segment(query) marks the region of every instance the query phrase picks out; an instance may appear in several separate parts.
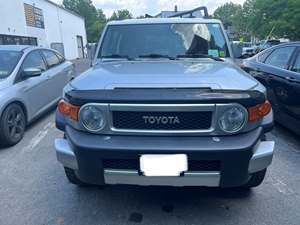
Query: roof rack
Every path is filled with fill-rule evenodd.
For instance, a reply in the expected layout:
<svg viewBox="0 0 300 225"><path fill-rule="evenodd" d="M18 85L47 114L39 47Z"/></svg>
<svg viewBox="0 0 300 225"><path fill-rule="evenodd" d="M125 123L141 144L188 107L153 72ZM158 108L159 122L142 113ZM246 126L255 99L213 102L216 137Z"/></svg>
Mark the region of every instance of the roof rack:
<svg viewBox="0 0 300 225"><path fill-rule="evenodd" d="M145 14L145 18L154 18L154 17L148 14Z"/></svg>
<svg viewBox="0 0 300 225"><path fill-rule="evenodd" d="M188 18L194 18L193 13L200 11L203 11L204 15L203 14L203 18L209 18L209 16L207 8L208 7L203 6L187 11L176 13L168 17L170 18L179 17L181 18L185 16L188 16Z"/></svg>

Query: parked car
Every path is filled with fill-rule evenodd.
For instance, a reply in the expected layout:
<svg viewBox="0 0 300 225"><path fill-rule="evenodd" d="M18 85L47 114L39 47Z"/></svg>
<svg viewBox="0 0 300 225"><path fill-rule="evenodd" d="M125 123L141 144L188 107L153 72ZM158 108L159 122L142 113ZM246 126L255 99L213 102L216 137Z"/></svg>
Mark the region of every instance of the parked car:
<svg viewBox="0 0 300 225"><path fill-rule="evenodd" d="M70 182L77 185L92 184L96 185L113 184L223 187L255 187L261 184L265 176L267 168L271 163L274 149L274 142L265 140L264 134L273 128L273 116L271 107L266 98L265 87L233 63L233 56L241 56L234 44L231 48L220 20L197 18L148 18L109 22L104 31L99 43L93 67L67 85L64 90L64 97L59 104L56 117L56 126L65 133L64 137L56 139L55 144L57 159L64 166L66 175Z"/></svg>
<svg viewBox="0 0 300 225"><path fill-rule="evenodd" d="M63 88L73 77L73 65L57 52L49 49L25 46L6 46L2 45L0 48L0 141L1 145L10 146L19 142L22 138L27 124L31 122L52 106L56 104L61 97Z"/></svg>
<svg viewBox="0 0 300 225"><path fill-rule="evenodd" d="M280 40L272 39L270 40L264 40L260 41L260 43L255 50L255 54L256 54L264 50L269 48L280 44L281 43Z"/></svg>
<svg viewBox="0 0 300 225"><path fill-rule="evenodd" d="M300 134L300 64L300 42L292 42L283 44L270 48L247 60L245 60L242 66L246 71L252 75L263 84L264 84L267 89L268 97L272 105L275 112L275 120L284 126L287 127Z"/></svg>
<svg viewBox="0 0 300 225"><path fill-rule="evenodd" d="M247 58L253 56L255 53L255 46L250 42L244 42L243 45L243 53L242 51L243 58Z"/></svg>

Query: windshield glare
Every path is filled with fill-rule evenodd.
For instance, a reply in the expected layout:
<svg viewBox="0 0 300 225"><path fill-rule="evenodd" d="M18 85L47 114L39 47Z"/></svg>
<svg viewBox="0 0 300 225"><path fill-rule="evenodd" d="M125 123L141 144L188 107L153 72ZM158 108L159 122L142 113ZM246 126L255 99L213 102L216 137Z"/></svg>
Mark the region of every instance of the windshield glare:
<svg viewBox="0 0 300 225"><path fill-rule="evenodd" d="M166 55L171 57L175 57L179 55L198 55L208 55L214 57L220 57L222 58L229 57L228 49L224 35L219 24L209 23L205 24L149 24L127 25L112 25L107 28L98 57L98 58L110 56L114 55L125 56L132 58L153 54Z"/></svg>
<svg viewBox="0 0 300 225"><path fill-rule="evenodd" d="M16 51L12 51L0 50L0 79L6 78L7 77L11 74L18 62L22 54L21 52Z"/></svg>

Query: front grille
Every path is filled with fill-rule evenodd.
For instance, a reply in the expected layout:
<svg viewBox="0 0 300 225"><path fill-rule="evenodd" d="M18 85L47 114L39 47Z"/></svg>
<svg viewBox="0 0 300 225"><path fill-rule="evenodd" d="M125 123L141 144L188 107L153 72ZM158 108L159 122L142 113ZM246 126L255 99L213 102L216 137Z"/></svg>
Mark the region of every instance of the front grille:
<svg viewBox="0 0 300 225"><path fill-rule="evenodd" d="M136 170L140 170L139 161L138 159L104 159L103 162L103 167L106 169L123 169ZM189 160L188 163L189 171L220 171L221 169L221 162L216 160Z"/></svg>
<svg viewBox="0 0 300 225"><path fill-rule="evenodd" d="M212 111L190 112L147 112L125 111L112 111L113 119L113 124L114 128L118 129L137 130L206 130L211 128L212 120Z"/></svg>
<svg viewBox="0 0 300 225"><path fill-rule="evenodd" d="M220 171L221 169L221 162L216 160L189 160L188 164L189 170L190 171Z"/></svg>
<svg viewBox="0 0 300 225"><path fill-rule="evenodd" d="M124 169L139 170L139 160L137 159L104 159L103 162L103 168L110 169Z"/></svg>

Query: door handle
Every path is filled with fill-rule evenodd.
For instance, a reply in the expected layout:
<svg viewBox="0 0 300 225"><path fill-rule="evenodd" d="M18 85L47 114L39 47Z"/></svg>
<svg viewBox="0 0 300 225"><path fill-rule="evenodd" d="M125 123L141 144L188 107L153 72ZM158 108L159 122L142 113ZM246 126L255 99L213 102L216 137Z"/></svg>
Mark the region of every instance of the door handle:
<svg viewBox="0 0 300 225"><path fill-rule="evenodd" d="M290 82L296 82L297 81L296 78L292 77L286 77L285 79L289 81Z"/></svg>

